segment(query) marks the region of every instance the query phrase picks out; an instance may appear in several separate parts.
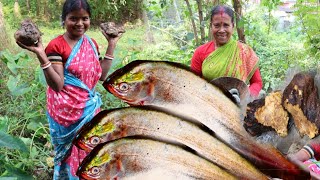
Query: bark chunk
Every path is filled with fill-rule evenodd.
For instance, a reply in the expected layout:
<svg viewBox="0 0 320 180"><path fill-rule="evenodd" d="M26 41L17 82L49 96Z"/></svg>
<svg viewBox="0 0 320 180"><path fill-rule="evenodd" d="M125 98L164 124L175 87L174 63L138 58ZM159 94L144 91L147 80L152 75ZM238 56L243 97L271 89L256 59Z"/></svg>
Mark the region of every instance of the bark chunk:
<svg viewBox="0 0 320 180"><path fill-rule="evenodd" d="M17 30L14 35L14 39L15 37L16 41L18 41L27 46L30 46L35 44L38 42L41 35L41 33L36 25L31 21L33 20L27 19L23 21L22 20L20 29Z"/></svg>
<svg viewBox="0 0 320 180"><path fill-rule="evenodd" d="M314 78L310 74L304 73L297 73L293 78L289 85L284 89L282 101L283 105L292 116L295 124L301 136L307 135L311 138L315 137L318 133L320 125L320 111L318 94L318 90L314 83Z"/></svg>
<svg viewBox="0 0 320 180"><path fill-rule="evenodd" d="M261 99L257 99L247 105L246 114L245 118L244 119L244 125L243 125L246 131L252 136L260 136L262 133L267 132L272 130L272 128L270 127L266 127L259 123L256 118L255 116L255 112L260 108L264 106L265 102L265 99L263 98Z"/></svg>
<svg viewBox="0 0 320 180"><path fill-rule="evenodd" d="M279 135L283 137L287 135L288 131L287 127L289 119L288 113L282 106L282 94L279 90L271 93L264 98L256 100L248 104L247 109L247 115L244 120L245 122L244 127L250 134L254 136L258 136L267 131L275 130Z"/></svg>

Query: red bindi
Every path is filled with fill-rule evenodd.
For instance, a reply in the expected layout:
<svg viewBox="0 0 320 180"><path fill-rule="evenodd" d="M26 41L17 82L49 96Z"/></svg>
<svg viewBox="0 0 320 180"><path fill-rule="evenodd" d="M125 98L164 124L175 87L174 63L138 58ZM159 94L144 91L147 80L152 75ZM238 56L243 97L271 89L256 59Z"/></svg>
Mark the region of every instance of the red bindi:
<svg viewBox="0 0 320 180"><path fill-rule="evenodd" d="M222 17L225 12L224 8L220 7L219 12Z"/></svg>

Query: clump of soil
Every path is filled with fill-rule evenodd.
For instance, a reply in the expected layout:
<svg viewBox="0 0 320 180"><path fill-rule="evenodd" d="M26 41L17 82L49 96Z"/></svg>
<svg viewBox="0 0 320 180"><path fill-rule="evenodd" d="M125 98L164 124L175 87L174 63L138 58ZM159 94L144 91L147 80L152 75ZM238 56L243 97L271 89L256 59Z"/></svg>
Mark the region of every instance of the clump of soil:
<svg viewBox="0 0 320 180"><path fill-rule="evenodd" d="M37 44L41 35L41 33L38 28L30 19L27 19L23 21L22 20L20 29L17 30L14 35L14 39L15 37L16 41L18 41L27 46L31 46L32 45Z"/></svg>
<svg viewBox="0 0 320 180"><path fill-rule="evenodd" d="M118 25L113 22L105 22L100 24L100 28L107 34L112 37L116 37L120 34L118 33L124 33L125 31L124 27L122 25Z"/></svg>

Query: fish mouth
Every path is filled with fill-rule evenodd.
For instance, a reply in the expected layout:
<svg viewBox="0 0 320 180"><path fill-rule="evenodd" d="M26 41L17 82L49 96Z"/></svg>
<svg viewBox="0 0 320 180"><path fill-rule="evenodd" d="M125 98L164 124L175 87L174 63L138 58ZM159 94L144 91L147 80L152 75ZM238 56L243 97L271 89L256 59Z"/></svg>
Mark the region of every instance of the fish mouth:
<svg viewBox="0 0 320 180"><path fill-rule="evenodd" d="M126 99L125 96L122 96L121 93L114 88L114 85L110 84L107 84L106 87L108 91L109 92L119 98L125 100Z"/></svg>
<svg viewBox="0 0 320 180"><path fill-rule="evenodd" d="M87 152L91 152L93 148L94 147L92 147L88 145L84 142L82 140L78 140L80 141L77 141L76 146L83 150Z"/></svg>
<svg viewBox="0 0 320 180"><path fill-rule="evenodd" d="M113 85L111 84L107 84L106 87L108 91L109 92L115 96L126 102L127 104L135 106L133 105L142 105L141 102L133 99L130 99L125 96L121 95L121 93L115 89Z"/></svg>
<svg viewBox="0 0 320 180"><path fill-rule="evenodd" d="M89 180L96 180L97 178L98 177L93 177L89 175L85 174L87 173L82 172L80 175L81 180L82 179Z"/></svg>

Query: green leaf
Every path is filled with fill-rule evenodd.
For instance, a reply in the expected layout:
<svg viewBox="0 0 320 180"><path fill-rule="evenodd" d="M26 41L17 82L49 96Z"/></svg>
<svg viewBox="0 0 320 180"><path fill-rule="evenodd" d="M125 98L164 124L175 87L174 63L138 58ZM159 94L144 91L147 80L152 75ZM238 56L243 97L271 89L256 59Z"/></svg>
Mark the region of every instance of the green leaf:
<svg viewBox="0 0 320 180"><path fill-rule="evenodd" d="M237 25L239 29L240 28L244 28L244 25L247 23L245 19L243 18L241 18Z"/></svg>
<svg viewBox="0 0 320 180"><path fill-rule="evenodd" d="M38 137L40 136L46 138L47 134L47 133L43 127L43 125L42 124L38 122L33 121L29 123L27 127L29 129L34 131L35 133L34 135Z"/></svg>
<svg viewBox="0 0 320 180"><path fill-rule="evenodd" d="M7 66L13 74L17 75L18 71L17 73L17 69L19 69L20 67L20 69L24 67L18 65L14 62L9 62L8 61Z"/></svg>
<svg viewBox="0 0 320 180"><path fill-rule="evenodd" d="M35 78L42 86L46 87L47 85L47 83L43 72L41 68L39 66L37 69L36 67L35 76L37 78Z"/></svg>
<svg viewBox="0 0 320 180"><path fill-rule="evenodd" d="M0 177L0 180L17 180L19 178L15 177Z"/></svg>
<svg viewBox="0 0 320 180"><path fill-rule="evenodd" d="M21 137L20 139L23 141L26 146L30 146L32 142L32 139L31 138L27 138Z"/></svg>
<svg viewBox="0 0 320 180"><path fill-rule="evenodd" d="M36 122L33 121L31 122L27 125L27 129L29 129L35 131L40 127L41 127L41 124L40 124Z"/></svg>
<svg viewBox="0 0 320 180"><path fill-rule="evenodd" d="M15 57L6 49L5 51L2 51L0 58L3 62L7 64L9 62L14 62L15 58L14 60Z"/></svg>
<svg viewBox="0 0 320 180"><path fill-rule="evenodd" d="M26 153L24 152L28 152L28 150L24 143L23 142L23 141L2 131L0 131L0 147L5 147L10 149L14 149L21 150L19 151Z"/></svg>
<svg viewBox="0 0 320 180"><path fill-rule="evenodd" d="M18 52L20 53L13 55L10 51L6 49L5 51L1 51L0 55L0 59L5 63L8 65L9 63L18 65L19 60L24 61L30 61L31 59L24 51ZM12 64L11 66L13 66ZM21 66L20 68L22 68Z"/></svg>
<svg viewBox="0 0 320 180"><path fill-rule="evenodd" d="M13 56L13 58L16 64L17 64L19 60L24 61L28 61L32 59L23 51L21 51L21 52Z"/></svg>
<svg viewBox="0 0 320 180"><path fill-rule="evenodd" d="M186 39L188 40L186 41L192 40L194 37L194 33L188 32L187 35Z"/></svg>
<svg viewBox="0 0 320 180"><path fill-rule="evenodd" d="M7 164L5 164L5 167L6 169L10 174L11 175L15 176L17 179L18 180L33 180L33 177L22 170L18 168L11 166Z"/></svg>
<svg viewBox="0 0 320 180"><path fill-rule="evenodd" d="M36 158L39 154L39 152L36 147L32 147L31 149L30 156L31 159L36 159Z"/></svg>
<svg viewBox="0 0 320 180"><path fill-rule="evenodd" d="M6 132L8 128L8 124L7 126L9 120L7 116L2 117L4 116L0 116L0 131Z"/></svg>
<svg viewBox="0 0 320 180"><path fill-rule="evenodd" d="M8 83L7 81L7 86L10 92L13 96L17 96L22 95L29 91L30 91L31 88L27 86L27 84L25 83L18 86L18 82L20 81L21 76L19 73L17 77L15 77L10 75L9 78Z"/></svg>

